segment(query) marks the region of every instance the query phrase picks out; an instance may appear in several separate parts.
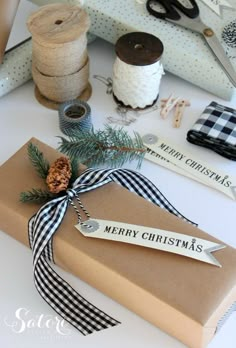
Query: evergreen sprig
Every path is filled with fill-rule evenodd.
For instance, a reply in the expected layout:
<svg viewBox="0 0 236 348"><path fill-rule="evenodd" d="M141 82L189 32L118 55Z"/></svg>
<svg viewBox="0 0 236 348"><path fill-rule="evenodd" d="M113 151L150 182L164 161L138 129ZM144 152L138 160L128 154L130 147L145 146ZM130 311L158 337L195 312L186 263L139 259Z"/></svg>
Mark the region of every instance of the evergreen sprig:
<svg viewBox="0 0 236 348"><path fill-rule="evenodd" d="M78 177L79 160L79 159L75 157L70 157L69 155L71 166L71 173L70 184L72 184Z"/></svg>
<svg viewBox="0 0 236 348"><path fill-rule="evenodd" d="M29 202L29 203L32 202L42 204L47 202L52 199L56 197L56 195L46 190L38 189L32 189L31 191L23 192L20 193L20 201L24 203Z"/></svg>
<svg viewBox="0 0 236 348"><path fill-rule="evenodd" d="M76 131L71 131L68 135L69 140L63 137L59 137L61 141L58 149L72 158L78 158L83 163L89 166L94 166L105 165L113 167L123 166L124 162L129 162L134 160L138 161L137 166L140 167L144 156L146 152L146 149L139 134L135 132L133 138L122 128L113 128L107 124L104 130Z"/></svg>
<svg viewBox="0 0 236 348"><path fill-rule="evenodd" d="M41 178L46 179L47 175L48 175L49 167L50 167L49 163L44 157L43 153L39 151L38 147L32 143L30 142L28 146L28 155L30 160L37 172L37 173Z"/></svg>
<svg viewBox="0 0 236 348"><path fill-rule="evenodd" d="M37 173L46 183L46 179L48 175L50 166L49 162L45 159L43 153L39 151L38 147L32 143L29 143L28 148L28 156L30 161L36 170ZM58 194L53 193L48 189L36 189L34 188L29 191L23 192L20 193L20 201L24 203L33 203L43 204L54 198L58 197ZM70 181L68 186L69 188L76 179L77 179L78 175L78 168L79 162L78 158L70 157L71 170L71 174Z"/></svg>

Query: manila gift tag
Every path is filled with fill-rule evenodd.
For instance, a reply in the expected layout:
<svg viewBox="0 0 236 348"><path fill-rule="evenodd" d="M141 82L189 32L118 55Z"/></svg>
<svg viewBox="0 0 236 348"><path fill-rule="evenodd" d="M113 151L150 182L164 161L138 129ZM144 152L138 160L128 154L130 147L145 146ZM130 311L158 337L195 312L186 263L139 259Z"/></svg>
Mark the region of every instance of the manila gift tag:
<svg viewBox="0 0 236 348"><path fill-rule="evenodd" d="M232 11L233 7L227 0L202 0L209 8L217 14L217 15L222 16L222 9L224 8Z"/></svg>
<svg viewBox="0 0 236 348"><path fill-rule="evenodd" d="M207 240L175 232L160 229L114 221L110 221L99 219L90 219L78 224L75 227L86 237L105 239L118 242L122 242L173 253L188 257L220 267L221 266L217 259L211 253L226 247L224 245L215 243Z"/></svg>
<svg viewBox="0 0 236 348"><path fill-rule="evenodd" d="M182 149L178 148L173 144L153 134L147 134L142 137L143 142L147 149L145 156L145 158L153 162L192 179L215 189L223 193L232 199L236 201L236 178L211 167L211 166Z"/></svg>

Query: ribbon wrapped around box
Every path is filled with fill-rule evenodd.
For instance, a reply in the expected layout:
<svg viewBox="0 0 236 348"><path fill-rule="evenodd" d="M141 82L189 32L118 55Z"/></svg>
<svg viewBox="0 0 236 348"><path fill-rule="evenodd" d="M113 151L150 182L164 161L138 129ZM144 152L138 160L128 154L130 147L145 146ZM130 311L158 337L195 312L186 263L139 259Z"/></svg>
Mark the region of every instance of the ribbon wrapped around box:
<svg viewBox="0 0 236 348"><path fill-rule="evenodd" d="M189 258L170 253L134 245L99 239L87 238L78 232L74 226L77 221L75 212L73 208L68 208L62 223L53 239L53 252L55 263L64 269L74 274L147 320L175 337L191 348L204 348L213 337L225 314L236 301L236 250L229 246L214 253L222 268L218 267ZM105 185L88 192L80 194L80 198L92 218L110 220L168 230L218 243L222 243L189 223L179 218L122 187L113 181ZM24 204L19 201L19 193L35 187L42 187L43 182L36 174L28 158L27 143L0 168L0 229L9 234L14 238L28 246L28 221L36 213L39 208L37 204ZM59 156L58 152L37 140L33 140L51 163Z"/></svg>

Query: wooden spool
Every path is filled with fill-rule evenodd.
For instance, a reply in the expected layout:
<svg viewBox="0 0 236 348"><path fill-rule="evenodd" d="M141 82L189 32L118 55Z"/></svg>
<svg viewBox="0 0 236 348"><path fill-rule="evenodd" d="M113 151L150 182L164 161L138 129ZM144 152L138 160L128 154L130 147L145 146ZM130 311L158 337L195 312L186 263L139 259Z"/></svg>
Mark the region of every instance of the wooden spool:
<svg viewBox="0 0 236 348"><path fill-rule="evenodd" d="M159 90L157 90L155 96L151 95L149 101L144 106L133 100L135 95L140 95L144 96L147 95L148 88L145 88L145 83L139 84L136 80L136 76L140 81L140 77L137 77L138 74L135 75L135 71L140 71L141 67L143 71L143 76L145 80L146 67L157 66L157 64L161 59L164 49L162 42L154 35L144 32L131 32L120 37L115 44L115 49L118 60L116 59L113 69L113 94L115 101L119 104L129 108L139 110L147 108L153 105L159 97ZM126 68L119 76L116 69L118 65L117 61L124 63L127 67L131 66L134 68L129 70L129 75ZM139 88L142 84L142 90ZM128 98L128 96L132 96L132 98ZM133 105L137 103L137 107ZM122 76L123 80L119 77ZM115 69L117 73L114 73Z"/></svg>
<svg viewBox="0 0 236 348"><path fill-rule="evenodd" d="M88 81L89 77L89 61L87 51L87 37L86 35L90 25L90 21L86 12L80 7L67 4L51 4L42 7L31 15L27 22L28 28L32 35L33 48L32 49L32 73L34 81L36 85L35 92L35 96L40 103L50 108L57 109L57 105L67 100L78 98L88 100L91 95L91 87Z"/></svg>
<svg viewBox="0 0 236 348"><path fill-rule="evenodd" d="M131 32L133 33L128 33L120 37L116 43L115 48L116 53L119 58L124 62L131 65L139 66L143 66L150 65L160 60L162 56L164 49L162 42L155 36L151 34L144 32Z"/></svg>

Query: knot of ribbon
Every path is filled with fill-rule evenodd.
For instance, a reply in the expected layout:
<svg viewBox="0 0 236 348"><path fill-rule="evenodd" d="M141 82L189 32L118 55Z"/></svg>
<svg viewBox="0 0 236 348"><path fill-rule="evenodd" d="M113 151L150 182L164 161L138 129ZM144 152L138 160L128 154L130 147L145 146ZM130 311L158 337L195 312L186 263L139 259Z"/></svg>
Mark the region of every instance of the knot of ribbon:
<svg viewBox="0 0 236 348"><path fill-rule="evenodd" d="M122 169L88 169L81 175L76 180L73 184L72 188L67 189L64 195L54 199L43 205L35 215L29 220L29 239L33 254L33 264L34 280L36 288L43 299L60 315L67 321L85 335L120 324L121 323L96 307L89 302L76 291L54 271L49 261L53 262L53 237L62 222L68 207L71 204L76 207L73 203L73 199L76 198L80 206L86 213L89 218L89 216L79 200L79 194L85 192L90 191L106 184L112 181L117 183L148 200L190 223L192 222L179 213L157 188L154 184L141 174L132 170ZM76 211L81 222L81 217L78 208Z"/></svg>
<svg viewBox="0 0 236 348"><path fill-rule="evenodd" d="M69 198L69 199L73 199L76 195L77 194L76 190L72 189L68 189L66 192L66 193Z"/></svg>

